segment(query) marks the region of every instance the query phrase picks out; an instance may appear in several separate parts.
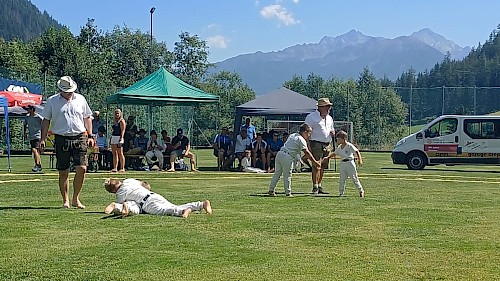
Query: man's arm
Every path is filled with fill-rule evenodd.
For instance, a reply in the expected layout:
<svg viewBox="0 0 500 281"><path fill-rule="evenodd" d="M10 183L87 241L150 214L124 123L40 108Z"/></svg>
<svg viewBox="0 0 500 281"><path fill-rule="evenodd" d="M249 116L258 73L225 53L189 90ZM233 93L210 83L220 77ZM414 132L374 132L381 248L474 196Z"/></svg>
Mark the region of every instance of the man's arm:
<svg viewBox="0 0 500 281"><path fill-rule="evenodd" d="M47 138L48 131L50 124L50 120L44 118L41 123L41 139L39 143L40 152L44 153L43 152L45 148L45 142Z"/></svg>
<svg viewBox="0 0 500 281"><path fill-rule="evenodd" d="M92 120L90 116L85 118L84 119L84 124L86 129L86 133L87 133L89 137L88 138L88 146L90 147L94 147L94 138L89 136L93 135L92 134Z"/></svg>

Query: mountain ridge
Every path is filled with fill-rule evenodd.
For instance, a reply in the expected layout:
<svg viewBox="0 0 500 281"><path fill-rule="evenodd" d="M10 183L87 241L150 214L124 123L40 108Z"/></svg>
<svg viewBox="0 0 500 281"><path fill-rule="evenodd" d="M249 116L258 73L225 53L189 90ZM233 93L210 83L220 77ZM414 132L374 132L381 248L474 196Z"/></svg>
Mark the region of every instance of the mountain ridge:
<svg viewBox="0 0 500 281"><path fill-rule="evenodd" d="M445 56L449 55L451 59L463 59L470 51L471 47L461 47L453 42L427 28L425 28L408 35L404 35L394 38L375 37L366 35L354 29L336 37L324 36L318 43L310 43L298 44L276 51L244 54L216 63L216 71L224 70L238 73L242 79L246 83L259 95L278 88L286 81L290 79L295 75L306 76L312 72L321 76L326 79L332 76L344 79L355 78L367 65L378 78L387 77L394 80L411 67L418 72L432 68L435 64L441 62Z"/></svg>

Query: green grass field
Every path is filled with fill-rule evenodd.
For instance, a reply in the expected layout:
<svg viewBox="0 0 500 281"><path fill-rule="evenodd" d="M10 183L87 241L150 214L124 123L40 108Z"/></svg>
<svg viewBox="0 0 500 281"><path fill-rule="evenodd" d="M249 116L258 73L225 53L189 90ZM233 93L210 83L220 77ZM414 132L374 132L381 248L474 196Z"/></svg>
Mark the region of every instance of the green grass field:
<svg viewBox="0 0 500 281"><path fill-rule="evenodd" d="M271 175L207 171L215 162L210 150L198 151L201 173L130 172L121 176L149 180L155 190L176 204L210 198L214 209L213 216L193 213L188 219L142 215L120 219L107 217L102 211L115 197L104 190L102 183L109 173L89 173L81 198L87 210L62 209L56 172L45 167L43 174L28 173L32 165L30 157L15 157L11 174L6 173L6 158L0 158L0 280L498 280L500 273L500 224L498 220L500 201L500 180L498 167L435 166L421 171L409 171L403 166L393 165L388 153L364 153L365 165L359 169L360 179L366 190L366 198L360 199L351 181L348 185L345 198L336 197L338 174L332 169L326 173L323 185L332 195L316 197L310 195L310 173L293 174L293 198L284 198L280 180L278 198L265 197ZM49 160L43 158L46 167Z"/></svg>

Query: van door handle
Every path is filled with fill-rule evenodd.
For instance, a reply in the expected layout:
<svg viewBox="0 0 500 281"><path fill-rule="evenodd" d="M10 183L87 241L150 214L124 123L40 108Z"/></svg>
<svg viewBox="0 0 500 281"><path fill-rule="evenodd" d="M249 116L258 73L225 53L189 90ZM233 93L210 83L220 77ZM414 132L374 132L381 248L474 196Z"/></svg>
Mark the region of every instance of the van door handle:
<svg viewBox="0 0 500 281"><path fill-rule="evenodd" d="M455 136L455 143L458 143L459 141L459 137L457 136Z"/></svg>

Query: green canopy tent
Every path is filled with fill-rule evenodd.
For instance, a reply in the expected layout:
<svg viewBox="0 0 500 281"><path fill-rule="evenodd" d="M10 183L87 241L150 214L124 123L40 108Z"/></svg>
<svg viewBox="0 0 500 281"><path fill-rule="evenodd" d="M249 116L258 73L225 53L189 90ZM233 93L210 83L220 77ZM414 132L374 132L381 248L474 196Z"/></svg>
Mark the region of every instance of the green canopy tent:
<svg viewBox="0 0 500 281"><path fill-rule="evenodd" d="M213 95L205 92L193 86L186 83L167 71L164 67L160 67L158 70L132 85L122 90L107 97L106 102L108 104L137 105L148 105L149 127L152 128L152 106L167 106L171 105L186 106L197 106L201 104L212 103L219 103L219 96Z"/></svg>
<svg viewBox="0 0 500 281"><path fill-rule="evenodd" d="M148 105L149 130L153 129L153 106L198 106L202 104L215 103L219 103L219 96L213 95L205 92L193 86L188 84L167 71L163 66L161 68L132 85L122 90L107 97L106 104L135 105ZM187 135L190 136L192 124L194 120L194 114L189 122ZM194 148L198 149L197 141Z"/></svg>

